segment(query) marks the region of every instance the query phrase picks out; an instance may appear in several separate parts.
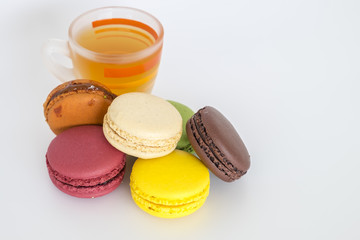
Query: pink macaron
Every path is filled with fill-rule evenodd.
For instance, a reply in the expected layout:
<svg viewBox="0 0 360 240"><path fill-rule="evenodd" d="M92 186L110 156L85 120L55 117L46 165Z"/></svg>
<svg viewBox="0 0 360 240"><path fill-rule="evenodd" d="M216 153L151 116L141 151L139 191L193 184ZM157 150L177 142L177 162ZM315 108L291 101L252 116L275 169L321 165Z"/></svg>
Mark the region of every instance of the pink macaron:
<svg viewBox="0 0 360 240"><path fill-rule="evenodd" d="M56 136L49 145L46 155L46 163L50 177L55 186L63 192L76 197L83 198L92 198L102 196L111 192L119 186L124 176L126 155L122 152L111 146L104 137L102 126L88 125L71 128Z"/></svg>

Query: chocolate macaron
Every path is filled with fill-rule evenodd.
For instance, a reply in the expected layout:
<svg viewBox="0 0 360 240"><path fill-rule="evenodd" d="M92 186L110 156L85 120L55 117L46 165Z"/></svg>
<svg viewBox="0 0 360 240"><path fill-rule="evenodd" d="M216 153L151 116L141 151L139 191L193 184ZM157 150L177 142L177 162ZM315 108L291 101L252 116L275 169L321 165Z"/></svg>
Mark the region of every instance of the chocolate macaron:
<svg viewBox="0 0 360 240"><path fill-rule="evenodd" d="M51 91L43 105L45 118L51 130L56 134L58 134L71 127L83 125L102 125L104 116L110 104L116 96L105 86L95 81L80 79L63 83Z"/></svg>
<svg viewBox="0 0 360 240"><path fill-rule="evenodd" d="M219 178L227 182L231 182L237 180L247 172L250 166L250 157L247 149L245 145L236 130L227 118L216 109L212 107L206 106L193 115L187 122L186 129L189 140L196 153L205 165Z"/></svg>

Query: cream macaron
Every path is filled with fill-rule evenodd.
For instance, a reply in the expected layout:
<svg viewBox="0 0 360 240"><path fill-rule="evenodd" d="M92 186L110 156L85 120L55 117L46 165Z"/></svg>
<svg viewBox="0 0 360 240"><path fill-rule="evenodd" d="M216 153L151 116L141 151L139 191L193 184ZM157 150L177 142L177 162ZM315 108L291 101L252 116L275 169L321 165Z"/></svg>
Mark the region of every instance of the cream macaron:
<svg viewBox="0 0 360 240"><path fill-rule="evenodd" d="M105 136L109 143L119 150L129 155L145 159L165 156L174 150L182 134L182 118L178 111L167 101L159 97L147 93L133 92L121 95L114 99L104 117L103 130Z"/></svg>

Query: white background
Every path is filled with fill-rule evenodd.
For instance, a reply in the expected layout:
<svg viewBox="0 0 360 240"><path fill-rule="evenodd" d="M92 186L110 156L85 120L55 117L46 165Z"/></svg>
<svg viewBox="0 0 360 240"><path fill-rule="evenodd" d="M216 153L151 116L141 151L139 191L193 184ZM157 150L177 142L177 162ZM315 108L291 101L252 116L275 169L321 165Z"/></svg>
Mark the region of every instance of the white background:
<svg viewBox="0 0 360 240"><path fill-rule="evenodd" d="M12 0L0 2L0 19L1 113L0 222L0 239L255 239L360 239L360 105L360 0L304 0L300 1L272 0L224 0L220 1L172 0L135 1L79 0L74 1ZM59 83L44 66L41 55L42 44L49 38L67 39L67 29L73 19L87 10L110 5L119 5L139 8L154 14L163 24L165 29L164 48L159 74L153 93L161 97L181 102L196 110L206 105L214 106L231 121L243 139L251 155L252 164L247 176L233 183L222 182L211 174L211 191L205 205L192 215L178 219L164 219L153 217L140 210L132 201L129 189L129 178L132 162L130 160L124 181L118 189L108 195L95 199L81 199L68 196L54 187L49 179L45 163L45 154L49 143L54 137L44 119L42 105L50 91Z"/></svg>

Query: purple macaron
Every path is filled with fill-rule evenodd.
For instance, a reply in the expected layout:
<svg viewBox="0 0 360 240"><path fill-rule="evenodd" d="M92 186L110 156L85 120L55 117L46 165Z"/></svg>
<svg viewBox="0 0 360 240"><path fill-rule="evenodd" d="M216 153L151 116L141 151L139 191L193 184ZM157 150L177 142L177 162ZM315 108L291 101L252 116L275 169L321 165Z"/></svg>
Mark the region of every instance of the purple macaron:
<svg viewBox="0 0 360 240"><path fill-rule="evenodd" d="M120 184L124 176L126 155L122 152L111 146L104 137L102 127L94 125L85 125L71 128L56 136L49 145L46 155L46 162L50 178L56 187L65 193L80 198L92 198L102 196L115 190Z"/></svg>

